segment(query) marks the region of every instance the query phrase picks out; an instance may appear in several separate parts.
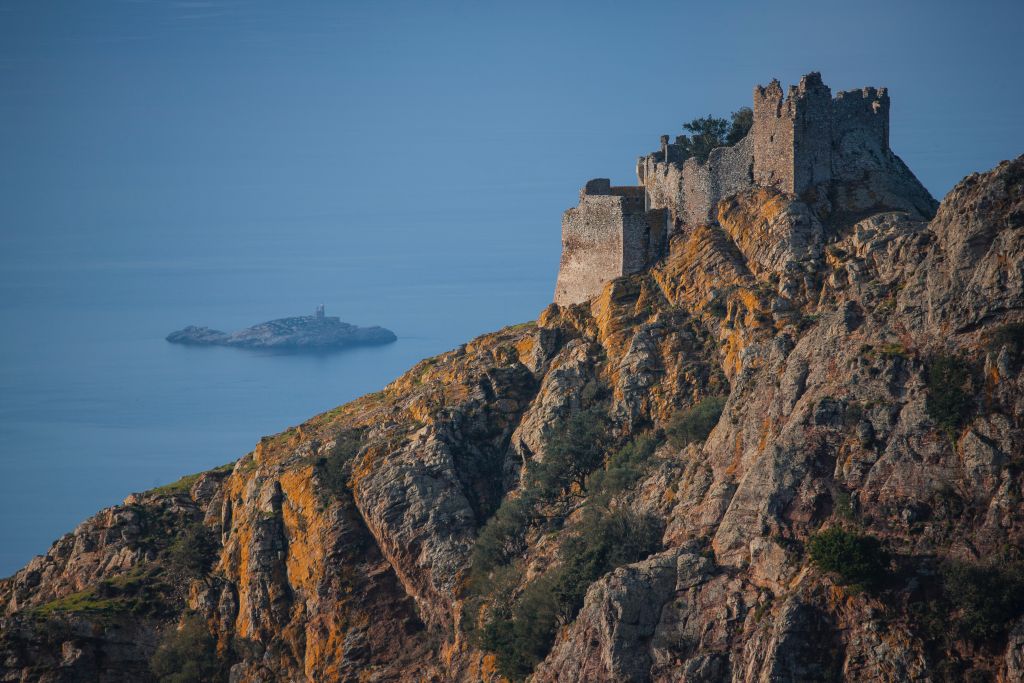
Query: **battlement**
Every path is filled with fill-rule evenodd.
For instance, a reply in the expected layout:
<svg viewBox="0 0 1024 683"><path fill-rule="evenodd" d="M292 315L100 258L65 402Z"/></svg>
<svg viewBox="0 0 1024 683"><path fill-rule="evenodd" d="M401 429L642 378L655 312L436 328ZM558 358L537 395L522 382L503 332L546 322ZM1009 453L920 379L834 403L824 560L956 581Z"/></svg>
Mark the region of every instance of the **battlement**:
<svg viewBox="0 0 1024 683"><path fill-rule="evenodd" d="M833 144L839 146L841 155L843 138L851 133L862 131L866 133L866 139L874 141L878 151L889 149L889 127L890 101L887 89L866 87L861 89L838 92L833 102Z"/></svg>
<svg viewBox="0 0 1024 683"><path fill-rule="evenodd" d="M636 213L645 211L645 189L642 185L636 186L612 186L609 179L599 178L588 181L580 191L580 201L583 202L585 197L604 197L617 198L609 201L620 202L623 213Z"/></svg>
<svg viewBox="0 0 1024 683"><path fill-rule="evenodd" d="M781 84L775 79L767 86L755 86L753 96L753 125L749 134L752 138L754 159L753 180L756 185L776 187L789 193L798 194L810 187L828 181L831 177L832 99L830 90L822 81L819 73L813 72L803 77L797 86L790 86L787 97L783 100Z"/></svg>

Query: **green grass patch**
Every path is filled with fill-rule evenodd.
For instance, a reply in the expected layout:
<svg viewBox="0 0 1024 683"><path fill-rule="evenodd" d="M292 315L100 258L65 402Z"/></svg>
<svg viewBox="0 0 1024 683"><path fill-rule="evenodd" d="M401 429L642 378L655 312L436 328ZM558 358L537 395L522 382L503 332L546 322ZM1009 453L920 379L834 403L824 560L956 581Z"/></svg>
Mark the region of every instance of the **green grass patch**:
<svg viewBox="0 0 1024 683"><path fill-rule="evenodd" d="M149 490L147 493L151 495L163 496L180 495L188 495L192 486L198 479L201 473L197 473L184 476L175 482Z"/></svg>
<svg viewBox="0 0 1024 683"><path fill-rule="evenodd" d="M47 619L61 615L78 615L109 620L130 614L143 615L159 615L165 611L167 597L172 589L161 577L162 571L157 567L137 568L129 572L107 579L94 586L56 599L31 609L29 613L38 618Z"/></svg>

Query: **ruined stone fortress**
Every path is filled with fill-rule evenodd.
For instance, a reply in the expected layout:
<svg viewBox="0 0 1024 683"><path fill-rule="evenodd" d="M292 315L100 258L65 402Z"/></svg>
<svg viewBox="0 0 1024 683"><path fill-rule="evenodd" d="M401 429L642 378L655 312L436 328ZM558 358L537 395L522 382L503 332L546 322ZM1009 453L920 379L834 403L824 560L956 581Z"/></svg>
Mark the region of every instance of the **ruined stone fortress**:
<svg viewBox="0 0 1024 683"><path fill-rule="evenodd" d="M835 98L818 73L809 73L785 93L777 80L753 90L753 124L747 136L735 145L713 149L706 162L687 156L680 137L672 144L668 135L662 135L660 149L637 160L637 186L612 186L607 178L588 181L580 193L579 205L564 212L562 228L562 254L554 301L562 306L585 301L598 294L606 281L645 269L665 255L671 238L694 225L716 223L716 206L721 199L754 187L772 188L809 202L821 215L848 220L880 211L899 210L924 218L934 214L936 202L889 146L889 97L885 88L867 88L836 93Z"/></svg>

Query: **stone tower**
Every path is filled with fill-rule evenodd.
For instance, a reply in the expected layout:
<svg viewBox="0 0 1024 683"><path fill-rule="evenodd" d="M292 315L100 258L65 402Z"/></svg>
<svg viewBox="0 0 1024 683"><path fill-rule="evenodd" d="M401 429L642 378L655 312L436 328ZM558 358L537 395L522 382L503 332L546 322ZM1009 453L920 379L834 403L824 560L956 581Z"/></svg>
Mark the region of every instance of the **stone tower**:
<svg viewBox="0 0 1024 683"><path fill-rule="evenodd" d="M592 297L609 279L641 271L664 254L667 235L667 211L663 209L646 210L644 188L639 186L611 186L609 179L593 179L581 190L579 205L564 212L562 226L562 254L554 301L563 305L578 303Z"/></svg>
<svg viewBox="0 0 1024 683"><path fill-rule="evenodd" d="M753 143L753 182L757 185L777 188L787 193L799 195L814 186L829 182L832 176L832 99L830 89L823 83L819 73L805 75L797 86L791 86L785 100L780 82L774 79L767 87L755 86L753 97L753 125L750 133Z"/></svg>

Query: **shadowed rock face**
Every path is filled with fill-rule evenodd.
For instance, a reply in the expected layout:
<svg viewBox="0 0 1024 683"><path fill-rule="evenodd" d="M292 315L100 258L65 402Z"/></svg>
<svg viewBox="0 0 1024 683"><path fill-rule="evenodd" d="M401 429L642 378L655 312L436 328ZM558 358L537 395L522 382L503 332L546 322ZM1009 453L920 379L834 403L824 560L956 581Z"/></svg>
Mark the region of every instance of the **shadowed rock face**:
<svg viewBox="0 0 1024 683"><path fill-rule="evenodd" d="M394 342L397 338L392 331L379 327L361 327L340 321L337 317L300 316L273 320L231 333L226 333L206 327L190 326L171 333L165 338L172 343L197 346L227 346L240 348L291 351L325 351L357 346L380 345Z"/></svg>
<svg viewBox="0 0 1024 683"><path fill-rule="evenodd" d="M1024 621L1017 607L999 614L1006 621L979 637L963 631L965 604L943 602L939 568L953 559L972 567L1019 562L1024 538L1024 430L1024 344L1015 325L1024 321L1024 157L964 180L946 197L931 223L901 212L878 213L847 223L822 220L815 207L779 192L752 188L720 203L717 226L697 226L674 239L668 257L650 270L614 280L586 304L547 308L536 322L495 332L420 364L385 388L267 439L234 465L139 495L88 520L0 586L0 681L149 681L147 659L188 612L202 618L233 681L498 680L497 660L469 636L467 624L487 614L466 611L470 562L478 533L506 496L516 496L529 462L544 462L567 416L600 406L612 446L667 425L673 416L709 396L729 395L721 417L707 439L679 447L663 441L636 479L601 504L657 520L662 548L643 560L612 569L593 581L579 610L564 620L533 681L831 681L1020 680L1024 669ZM884 581L872 590L856 591L809 561L808 540L821 529L839 526L880 539L892 559ZM528 532L516 558L515 595L563 564L559 541L574 532L593 495L577 487L552 504L565 518ZM942 423L932 413L938 387L928 373L940 357L960 357L967 401L957 421Z"/></svg>

